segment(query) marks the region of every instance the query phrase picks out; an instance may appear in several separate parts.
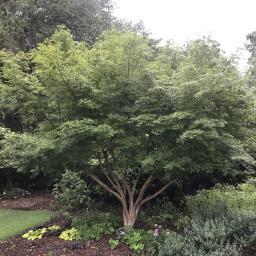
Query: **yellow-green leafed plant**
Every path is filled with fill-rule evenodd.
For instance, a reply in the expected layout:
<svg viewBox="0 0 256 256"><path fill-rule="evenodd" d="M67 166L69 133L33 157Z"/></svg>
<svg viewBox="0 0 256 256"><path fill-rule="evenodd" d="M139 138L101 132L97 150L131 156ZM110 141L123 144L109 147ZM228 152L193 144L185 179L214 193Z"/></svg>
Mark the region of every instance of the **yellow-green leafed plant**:
<svg viewBox="0 0 256 256"><path fill-rule="evenodd" d="M59 227L61 226L56 225L54 225L49 227L48 226L47 231L54 231L62 229Z"/></svg>
<svg viewBox="0 0 256 256"><path fill-rule="evenodd" d="M22 236L22 237L32 241L38 239L42 239L43 235L47 232L47 228L43 228L41 229L33 230L29 230L28 232L23 235Z"/></svg>
<svg viewBox="0 0 256 256"><path fill-rule="evenodd" d="M66 230L61 233L59 237L59 238L64 240L67 241L80 240L81 238L81 237L78 230L75 228L71 228L73 229Z"/></svg>
<svg viewBox="0 0 256 256"><path fill-rule="evenodd" d="M28 240L32 241L38 239L42 239L45 233L47 233L49 231L53 231L61 229L59 226L55 225L51 226L47 228L45 228L34 230L30 230L26 233L22 235L22 237Z"/></svg>

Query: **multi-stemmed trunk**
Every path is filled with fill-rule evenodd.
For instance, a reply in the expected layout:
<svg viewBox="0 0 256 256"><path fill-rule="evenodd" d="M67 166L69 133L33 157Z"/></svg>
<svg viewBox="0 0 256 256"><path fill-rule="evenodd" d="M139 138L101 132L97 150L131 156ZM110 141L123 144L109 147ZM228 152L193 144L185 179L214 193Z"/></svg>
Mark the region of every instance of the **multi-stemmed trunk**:
<svg viewBox="0 0 256 256"><path fill-rule="evenodd" d="M159 190L151 195L145 197L146 190L147 190L155 179L154 175L150 175L143 185L138 191L137 187L140 176L138 175L136 179L133 181L132 185L130 184L124 179L121 181L112 174L108 173L104 173L106 178L110 185L101 180L98 176L94 175L90 175L92 179L106 190L117 198L120 202L122 206L123 221L124 227L133 227L137 218L139 212L142 206L147 202L156 197L169 187L169 186L176 181L170 181Z"/></svg>

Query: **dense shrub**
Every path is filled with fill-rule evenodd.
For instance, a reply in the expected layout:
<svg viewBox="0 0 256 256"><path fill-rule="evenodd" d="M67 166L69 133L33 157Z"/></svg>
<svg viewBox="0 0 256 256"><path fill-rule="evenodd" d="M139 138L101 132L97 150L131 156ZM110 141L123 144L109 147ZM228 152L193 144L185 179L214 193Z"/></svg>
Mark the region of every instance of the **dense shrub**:
<svg viewBox="0 0 256 256"><path fill-rule="evenodd" d="M157 198L154 204L149 205L148 207L141 211L139 218L140 218L140 221L145 222L145 220L150 227L156 223L161 223L172 220L176 217L179 213L177 209L172 203L168 197L163 197L161 198Z"/></svg>
<svg viewBox="0 0 256 256"><path fill-rule="evenodd" d="M86 208L88 209L91 204L92 200L90 196L90 190L86 183L85 182L79 175L79 174L68 170L62 175L62 179L56 184L55 184L53 192L54 195L56 200L64 207L69 208L78 208L76 209Z"/></svg>
<svg viewBox="0 0 256 256"><path fill-rule="evenodd" d="M189 228L187 228L183 236L174 232L170 232L162 243L159 243L158 250L158 256L218 256L239 256L241 251L241 247L234 242L230 243L228 239L228 233L226 233L226 226L222 223L217 223L211 221L203 223L198 223L194 222Z"/></svg>
<svg viewBox="0 0 256 256"><path fill-rule="evenodd" d="M230 186L218 186L213 189L200 191L197 195L188 197L187 202L188 209L191 219L188 223L183 236L172 232L158 245L159 256L173 256L177 255L184 256L236 256L241 255L242 247L254 242L256 231L256 189L255 180L251 180L236 187Z"/></svg>
<svg viewBox="0 0 256 256"><path fill-rule="evenodd" d="M251 180L246 183L240 185L236 187L229 186L223 187L219 187L209 190L202 190L197 195L187 198L188 209L192 218L198 222L216 221L220 223L223 223L230 238L239 240L244 243L246 240L249 244L254 239L256 231L256 208L255 204L256 200L256 191L255 180Z"/></svg>
<svg viewBox="0 0 256 256"><path fill-rule="evenodd" d="M218 218L222 216L226 216L228 211L247 211L256 212L256 179L252 179L236 187L232 186L218 186L212 189L208 190L204 190L200 191L197 195L188 197L187 198L186 202L190 213L193 217L200 218L204 220Z"/></svg>
<svg viewBox="0 0 256 256"><path fill-rule="evenodd" d="M102 236L107 235L113 234L115 230L114 226L109 222L98 222L88 221L86 220L84 221L80 219L74 219L72 223L72 226L75 227L79 234L82 240L99 240Z"/></svg>

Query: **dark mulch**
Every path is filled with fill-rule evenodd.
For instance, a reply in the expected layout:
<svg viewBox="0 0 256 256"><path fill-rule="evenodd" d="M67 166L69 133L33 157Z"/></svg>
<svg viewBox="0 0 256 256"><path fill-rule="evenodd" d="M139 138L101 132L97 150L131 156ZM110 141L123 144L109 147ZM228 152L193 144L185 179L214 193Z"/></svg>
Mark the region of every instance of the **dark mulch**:
<svg viewBox="0 0 256 256"><path fill-rule="evenodd" d="M30 195L14 199L9 199L3 200L5 199L0 200L0 208L17 209L27 210L52 209L54 208L54 200L52 195L50 194L36 194L34 195Z"/></svg>
<svg viewBox="0 0 256 256"><path fill-rule="evenodd" d="M108 244L108 238L103 238L98 241L76 242L67 242L62 240L57 237L47 237L31 242L21 238L20 235L16 237L6 241L0 241L0 255L3 256L73 256L71 255L78 256L133 256L137 255L124 245L120 245L116 250L112 251L111 250Z"/></svg>

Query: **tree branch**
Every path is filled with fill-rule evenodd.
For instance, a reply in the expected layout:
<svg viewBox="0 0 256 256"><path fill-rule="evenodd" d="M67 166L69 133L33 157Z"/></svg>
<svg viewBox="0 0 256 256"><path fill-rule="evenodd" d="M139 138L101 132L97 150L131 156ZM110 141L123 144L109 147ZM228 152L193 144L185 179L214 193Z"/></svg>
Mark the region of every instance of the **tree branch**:
<svg viewBox="0 0 256 256"><path fill-rule="evenodd" d="M146 181L142 187L139 194L137 199L134 205L137 206L138 206L141 201L142 200L145 193L147 189L154 179L154 178L153 174L151 174Z"/></svg>
<svg viewBox="0 0 256 256"><path fill-rule="evenodd" d="M166 190L169 186L177 181L176 179L174 180L169 182L165 185L159 190L152 195L144 199L139 203L138 207L140 207L145 203L153 199L159 195Z"/></svg>
<svg viewBox="0 0 256 256"><path fill-rule="evenodd" d="M122 198L119 194L114 191L109 187L95 175L91 174L92 175L89 175L95 182L101 186L110 193L114 195L122 202Z"/></svg>
<svg viewBox="0 0 256 256"><path fill-rule="evenodd" d="M133 185L132 191L132 195L134 198L135 191L140 178L141 174L139 173L136 178Z"/></svg>

